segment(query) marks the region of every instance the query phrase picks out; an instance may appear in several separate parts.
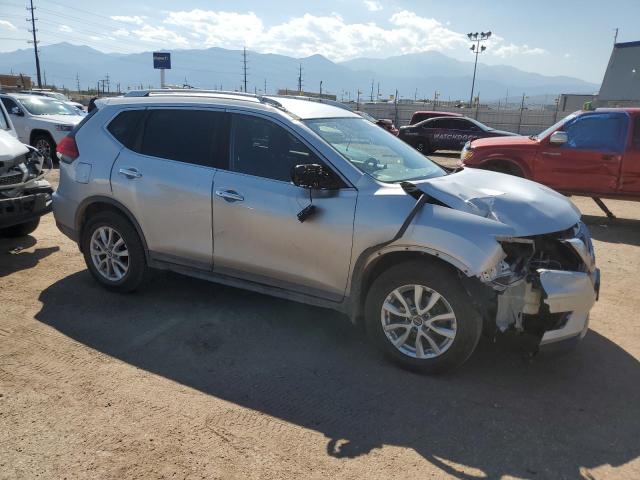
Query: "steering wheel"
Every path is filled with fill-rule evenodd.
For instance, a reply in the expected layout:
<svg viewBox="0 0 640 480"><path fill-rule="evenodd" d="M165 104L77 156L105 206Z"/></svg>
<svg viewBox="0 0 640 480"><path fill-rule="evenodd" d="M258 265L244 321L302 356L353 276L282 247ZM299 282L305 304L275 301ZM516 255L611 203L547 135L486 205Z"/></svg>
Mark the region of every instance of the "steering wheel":
<svg viewBox="0 0 640 480"><path fill-rule="evenodd" d="M378 163L378 162L375 158L371 157L368 158L368 159L364 161L365 166L369 167L372 170L376 170L381 168Z"/></svg>

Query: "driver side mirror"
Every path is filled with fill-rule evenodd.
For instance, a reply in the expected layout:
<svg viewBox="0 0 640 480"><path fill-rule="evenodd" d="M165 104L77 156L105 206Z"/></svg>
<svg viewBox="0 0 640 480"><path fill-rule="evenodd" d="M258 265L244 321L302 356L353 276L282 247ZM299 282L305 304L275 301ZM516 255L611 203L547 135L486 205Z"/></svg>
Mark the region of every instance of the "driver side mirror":
<svg viewBox="0 0 640 480"><path fill-rule="evenodd" d="M568 140L568 136L566 132L562 131L555 131L551 136L549 142L552 144L557 145L561 145L567 142Z"/></svg>
<svg viewBox="0 0 640 480"><path fill-rule="evenodd" d="M317 164L301 164L292 168L291 175L291 179L294 185L303 188L317 190L335 190L340 188L341 182L332 171L323 165Z"/></svg>
<svg viewBox="0 0 640 480"><path fill-rule="evenodd" d="M20 116L24 116L24 112L18 107L16 106L12 108L10 113L14 115Z"/></svg>

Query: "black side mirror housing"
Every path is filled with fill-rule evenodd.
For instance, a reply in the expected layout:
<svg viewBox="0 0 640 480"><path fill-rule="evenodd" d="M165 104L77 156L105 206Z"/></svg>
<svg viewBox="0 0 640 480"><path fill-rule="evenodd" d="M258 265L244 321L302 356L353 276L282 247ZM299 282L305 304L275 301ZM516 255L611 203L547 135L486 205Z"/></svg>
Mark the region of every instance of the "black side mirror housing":
<svg viewBox="0 0 640 480"><path fill-rule="evenodd" d="M292 168L291 175L292 184L302 188L317 190L335 190L340 188L342 183L338 177L329 169L323 165L317 164L301 164Z"/></svg>

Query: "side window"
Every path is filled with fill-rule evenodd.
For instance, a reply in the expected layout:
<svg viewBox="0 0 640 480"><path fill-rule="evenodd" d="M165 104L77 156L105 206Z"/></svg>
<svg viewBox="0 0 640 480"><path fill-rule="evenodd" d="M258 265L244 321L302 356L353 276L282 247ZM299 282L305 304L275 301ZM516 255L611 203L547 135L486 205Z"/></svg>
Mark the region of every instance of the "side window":
<svg viewBox="0 0 640 480"><path fill-rule="evenodd" d="M311 163L324 163L301 142L283 128L271 121L261 118L243 115L233 115L233 146L230 170L237 172L271 179L289 182L291 178L291 170L295 165Z"/></svg>
<svg viewBox="0 0 640 480"><path fill-rule="evenodd" d="M568 140L562 147L572 149L587 149L617 152L624 150L628 119L626 114L600 114L582 115L575 118L564 126L564 130L567 134Z"/></svg>
<svg viewBox="0 0 640 480"><path fill-rule="evenodd" d="M456 129L465 131L476 132L480 130L479 127L472 122L467 120L462 119L460 120L453 120L456 124Z"/></svg>
<svg viewBox="0 0 640 480"><path fill-rule="evenodd" d="M633 137L633 142L634 146L639 147L640 147L640 116L637 116L635 120L634 126Z"/></svg>
<svg viewBox="0 0 640 480"><path fill-rule="evenodd" d="M224 148L227 143L224 113L204 110L180 109L154 109L148 111L140 150L141 154L199 165L210 166L215 166L215 158Z"/></svg>
<svg viewBox="0 0 640 480"><path fill-rule="evenodd" d="M443 120L432 120L423 124L423 128L428 129L445 128L444 125Z"/></svg>
<svg viewBox="0 0 640 480"><path fill-rule="evenodd" d="M5 130L9 130L9 124L8 120L5 115L4 110L3 108L0 108L0 129Z"/></svg>
<svg viewBox="0 0 640 480"><path fill-rule="evenodd" d="M9 98L3 97L1 100L6 109L8 113L12 113L11 112L13 108L19 106L13 100Z"/></svg>
<svg viewBox="0 0 640 480"><path fill-rule="evenodd" d="M135 143L139 135L141 125L145 110L130 110L122 112L113 119L107 127L111 134L121 143L126 147L133 150L135 146ZM91 113L92 114L96 112L95 108Z"/></svg>

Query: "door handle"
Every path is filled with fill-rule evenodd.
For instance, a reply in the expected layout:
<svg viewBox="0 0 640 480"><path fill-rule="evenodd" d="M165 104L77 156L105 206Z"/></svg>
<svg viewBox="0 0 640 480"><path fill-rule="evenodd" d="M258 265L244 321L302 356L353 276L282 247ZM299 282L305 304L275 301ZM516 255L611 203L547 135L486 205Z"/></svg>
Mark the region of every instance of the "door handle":
<svg viewBox="0 0 640 480"><path fill-rule="evenodd" d="M218 196L224 199L225 201L230 202L243 201L244 197L236 192L232 190L226 190L224 191L218 190L214 193Z"/></svg>
<svg viewBox="0 0 640 480"><path fill-rule="evenodd" d="M613 160L615 156L610 154L603 154L602 157L603 160Z"/></svg>
<svg viewBox="0 0 640 480"><path fill-rule="evenodd" d="M133 168L121 168L118 173L130 179L139 178L143 177L142 176L142 175L137 169Z"/></svg>
<svg viewBox="0 0 640 480"><path fill-rule="evenodd" d="M561 156L561 153L559 152L540 152L545 156Z"/></svg>

